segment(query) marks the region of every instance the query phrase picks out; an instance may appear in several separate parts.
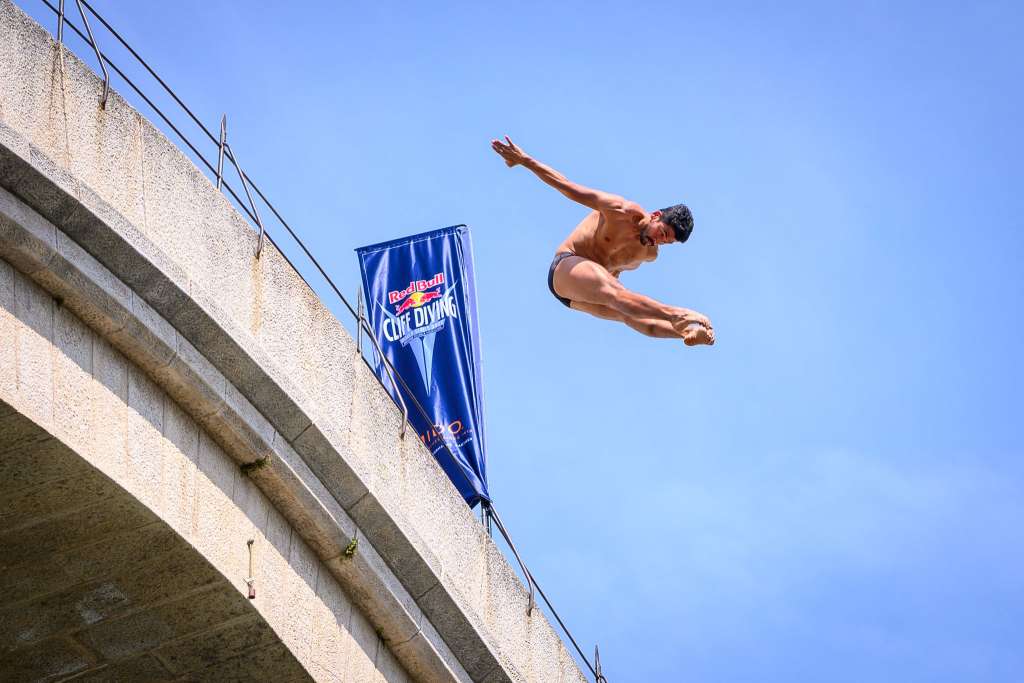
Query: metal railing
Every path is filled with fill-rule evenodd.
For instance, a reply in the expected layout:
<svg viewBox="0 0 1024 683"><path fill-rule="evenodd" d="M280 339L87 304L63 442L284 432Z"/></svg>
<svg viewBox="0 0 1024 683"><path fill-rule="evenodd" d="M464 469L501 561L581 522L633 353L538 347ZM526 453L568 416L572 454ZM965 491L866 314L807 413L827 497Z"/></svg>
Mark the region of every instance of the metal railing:
<svg viewBox="0 0 1024 683"><path fill-rule="evenodd" d="M314 288L267 231L259 213L250 187L292 238L355 320L357 328L357 350L364 362L372 369L362 352L362 332L367 333L394 389L389 392L402 410L403 416L400 438L404 440L409 422L409 408L402 395L408 396L417 412L430 425L433 421L383 351L363 311L361 289L358 295L358 309L354 308L322 266L275 207L242 168L233 149L227 141L227 116L222 117L219 137L214 135L156 72L100 14L85 0L75 0L85 28L85 34L66 17L64 0L56 7L48 0L40 1L57 15L57 42L63 45L65 23L94 51L103 75L103 93L100 106L106 108L110 87L109 66L125 82L189 149L196 159L204 165L215 179L217 189L224 191L233 198L237 208L252 220L259 234L255 257L260 258L265 239L271 243L294 271L314 293ZM218 156L216 168L180 129L98 46L88 20L88 14L92 15L142 66L217 148ZM529 595L527 613L531 614L536 605L535 591L539 594L580 657L595 678L595 683L608 683L602 672L599 651L595 645L593 664L587 657L522 559L507 529L491 501L481 501L484 520L489 533L493 522L514 556L526 581ZM246 198L246 203L223 177L225 157L235 167ZM458 461L443 439L444 450L454 466L468 480ZM375 371L374 375L387 391L387 388Z"/></svg>

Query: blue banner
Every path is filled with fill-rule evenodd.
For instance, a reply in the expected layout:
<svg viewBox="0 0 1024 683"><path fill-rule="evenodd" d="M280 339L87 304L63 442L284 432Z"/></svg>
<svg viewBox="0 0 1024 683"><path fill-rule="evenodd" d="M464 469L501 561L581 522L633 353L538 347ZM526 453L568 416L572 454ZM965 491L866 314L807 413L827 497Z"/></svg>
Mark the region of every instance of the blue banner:
<svg viewBox="0 0 1024 683"><path fill-rule="evenodd" d="M370 324L383 351L401 378L397 387L391 383L384 365L375 357L377 375L396 398L399 391L409 409L409 421L471 507L490 498L487 492L480 348L471 242L468 227L459 225L357 249ZM427 421L414 404L413 396L431 417ZM403 380L412 396L401 386Z"/></svg>

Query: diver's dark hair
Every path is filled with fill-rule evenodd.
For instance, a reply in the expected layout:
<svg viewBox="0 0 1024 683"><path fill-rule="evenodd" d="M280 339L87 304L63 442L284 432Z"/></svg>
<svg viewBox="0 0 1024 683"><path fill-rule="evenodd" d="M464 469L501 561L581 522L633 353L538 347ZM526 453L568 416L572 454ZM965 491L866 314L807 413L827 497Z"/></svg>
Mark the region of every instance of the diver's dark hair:
<svg viewBox="0 0 1024 683"><path fill-rule="evenodd" d="M674 232L676 241L682 243L688 239L692 231L694 222L692 214L689 208L684 204L678 204L667 208L661 209L661 215L660 220L671 227Z"/></svg>

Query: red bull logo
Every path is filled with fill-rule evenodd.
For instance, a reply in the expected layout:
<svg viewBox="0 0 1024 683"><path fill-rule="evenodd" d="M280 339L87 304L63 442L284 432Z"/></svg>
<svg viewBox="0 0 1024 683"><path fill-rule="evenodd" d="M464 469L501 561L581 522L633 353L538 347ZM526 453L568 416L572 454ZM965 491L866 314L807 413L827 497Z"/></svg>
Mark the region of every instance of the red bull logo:
<svg viewBox="0 0 1024 683"><path fill-rule="evenodd" d="M388 303L394 305L401 301L406 300L413 297L417 294L434 294L430 299L426 299L426 301L439 297L439 293L425 291L444 284L445 280L444 272L441 272L434 275L432 278L423 280L414 280L409 283L408 287L400 290L388 291ZM421 306L423 302L412 305L411 307ZM411 306L406 306L406 308L398 308L400 312Z"/></svg>
<svg viewBox="0 0 1024 683"><path fill-rule="evenodd" d="M418 291L411 294L396 307L395 315L400 314L411 308L418 308L435 299L440 299L442 295L439 288L435 290L420 292Z"/></svg>

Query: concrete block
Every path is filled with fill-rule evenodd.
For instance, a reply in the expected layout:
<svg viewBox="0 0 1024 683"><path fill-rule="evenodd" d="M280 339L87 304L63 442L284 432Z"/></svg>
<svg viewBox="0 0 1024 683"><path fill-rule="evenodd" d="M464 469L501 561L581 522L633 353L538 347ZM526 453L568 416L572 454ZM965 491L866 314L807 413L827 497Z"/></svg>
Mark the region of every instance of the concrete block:
<svg viewBox="0 0 1024 683"><path fill-rule="evenodd" d="M326 567L322 566L318 571L317 594L318 601L314 606L314 618L311 645L311 665L307 667L313 673L316 680L328 683L345 683L343 667L347 653L352 644L349 628L353 607Z"/></svg>
<svg viewBox="0 0 1024 683"><path fill-rule="evenodd" d="M309 424L309 418L300 406L309 404L309 400L297 386L293 386L275 370L273 359L260 351L248 332L234 324L229 315L214 298L196 285L191 290L193 302L178 312L171 321L175 328L195 346L202 349L205 356L249 401L260 406L260 410L275 428L290 439L302 432Z"/></svg>
<svg viewBox="0 0 1024 683"><path fill-rule="evenodd" d="M4 24L0 29L5 38L4 62L0 71L0 92L4 97L0 99L5 120L41 145L57 150L63 149L64 116L60 62L54 42L44 29L8 2L1 5Z"/></svg>
<svg viewBox="0 0 1024 683"><path fill-rule="evenodd" d="M188 681L198 683L223 683L223 681L254 681L263 680L278 683L306 683L313 680L282 643L276 643L265 647L256 647L236 656L201 669L191 671L188 675Z"/></svg>
<svg viewBox="0 0 1024 683"><path fill-rule="evenodd" d="M348 450L343 446L331 441L315 422L309 426L299 437L292 442L294 449L323 482L342 507L347 510L365 495L368 489L362 478L353 470L348 461Z"/></svg>
<svg viewBox="0 0 1024 683"><path fill-rule="evenodd" d="M28 162L31 170L27 170L18 179L12 190L30 207L56 226L63 226L65 222L78 209L78 198L82 193L82 185L79 180L56 162L54 157L34 144L30 144Z"/></svg>
<svg viewBox="0 0 1024 683"><path fill-rule="evenodd" d="M388 648L382 645L378 650L375 666L377 670L373 683L413 683L411 679L394 655Z"/></svg>
<svg viewBox="0 0 1024 683"><path fill-rule="evenodd" d="M10 189L16 187L28 168L27 161L30 156L30 148L27 140L20 134L3 121L3 99L0 99L0 186ZM5 92L2 85L0 87L0 93ZM9 41L5 41L6 46Z"/></svg>
<svg viewBox="0 0 1024 683"><path fill-rule="evenodd" d="M355 524L330 491L280 434L276 434L274 443L275 457L272 463L275 471L281 470L283 479L293 482L289 487L289 495L297 509L290 517L299 535L317 551L319 558L329 558L340 555L357 532Z"/></svg>
<svg viewBox="0 0 1024 683"><path fill-rule="evenodd" d="M260 259L263 287L260 302L262 312L258 340L265 353L272 358L285 377L293 378L306 392L316 407L315 413L327 422L339 425L339 433L346 434L351 410L354 376L355 344L343 327L275 248L267 247ZM286 434L291 440L298 434Z"/></svg>
<svg viewBox="0 0 1024 683"><path fill-rule="evenodd" d="M432 681L455 681L459 683L469 683L474 680L465 670L432 624L424 618L421 630L412 638L407 641L394 645L391 648L397 658L406 664L406 669L415 680Z"/></svg>
<svg viewBox="0 0 1024 683"><path fill-rule="evenodd" d="M367 482L371 490L384 492L392 483L401 481L401 451L404 441L400 438L403 422L402 412L380 385L379 380L365 363L357 359L355 365L355 388L349 442L352 466ZM408 427L405 439L417 439L415 431ZM415 407L409 406L410 412Z"/></svg>
<svg viewBox="0 0 1024 683"><path fill-rule="evenodd" d="M62 232L57 231L57 255L47 268L34 274L34 279L86 323L105 337L124 327L132 315L131 290L101 264Z"/></svg>
<svg viewBox="0 0 1024 683"><path fill-rule="evenodd" d="M15 492L6 498L0 510L0 534L29 521L41 521L60 512L65 508L86 506L113 495L114 491L108 480L96 472L87 474L77 473Z"/></svg>
<svg viewBox="0 0 1024 683"><path fill-rule="evenodd" d="M3 436L3 443L0 447L0 479L5 483L4 492L8 495L77 473L82 470L72 466L75 461L68 457L67 449L60 443L19 413L15 413L0 419L0 432Z"/></svg>
<svg viewBox="0 0 1024 683"><path fill-rule="evenodd" d="M192 636L186 637L164 645L155 650L155 654L176 674L180 675L210 667L221 661L234 658L244 652L272 647L279 642L276 636L266 623L256 615L248 615L214 627Z"/></svg>
<svg viewBox="0 0 1024 683"><path fill-rule="evenodd" d="M67 590L47 595L9 608L0 613L0 652L8 651L16 647L23 647L63 632L89 626L109 617L126 611L129 607L129 598L113 583L106 580L77 585Z"/></svg>
<svg viewBox="0 0 1024 683"><path fill-rule="evenodd" d="M47 293L18 272L15 276L15 316L18 322L17 342L18 376L17 408L45 427L52 426L53 408L53 355L52 351L53 327L53 302Z"/></svg>
<svg viewBox="0 0 1024 683"><path fill-rule="evenodd" d="M202 419L215 415L224 408L224 393L227 389L227 380L199 350L180 335L174 335L177 346L176 352L169 365L156 371L155 376L170 396L190 414Z"/></svg>
<svg viewBox="0 0 1024 683"><path fill-rule="evenodd" d="M104 665L80 674L72 680L76 683L122 683L128 681L144 681L148 683L161 683L175 679L158 660L148 655Z"/></svg>
<svg viewBox="0 0 1024 683"><path fill-rule="evenodd" d="M38 561L40 557L52 554L60 550L72 550L81 545L100 542L108 537L152 523L157 519L153 513L127 496L114 495L94 504L39 521L28 529L0 536L0 546L11 560L7 561L8 567L25 565L32 569L39 570Z"/></svg>
<svg viewBox="0 0 1024 683"><path fill-rule="evenodd" d="M351 601L386 634L392 642L402 642L414 636L420 629L424 621L422 613L416 602L401 583L394 576L370 542L360 534L357 538L357 546L351 556L342 555L325 561L326 567L345 589Z"/></svg>
<svg viewBox="0 0 1024 683"><path fill-rule="evenodd" d="M155 370L154 376L174 400L191 414L200 418L211 416L219 412L223 408L227 382L226 378L186 339L179 334L175 336L177 347L175 356L167 366Z"/></svg>
<svg viewBox="0 0 1024 683"><path fill-rule="evenodd" d="M17 391L17 338L19 324L15 316L15 270L6 261L0 260L0 397L13 398Z"/></svg>
<svg viewBox="0 0 1024 683"><path fill-rule="evenodd" d="M73 214L57 225L72 239L85 247L88 252L139 295L166 319L171 320L178 310L188 302L187 277L183 268L169 259L141 230L91 189L84 186L80 188L79 204Z"/></svg>
<svg viewBox="0 0 1024 683"><path fill-rule="evenodd" d="M477 626L452 598L448 591L438 584L417 601L430 623L443 625L445 632L445 642L462 666L473 680L479 680L495 666L497 649L494 644L482 639Z"/></svg>
<svg viewBox="0 0 1024 683"><path fill-rule="evenodd" d="M528 617L529 633L529 639L526 644L526 650L529 656L527 664L524 668L529 672L530 680L557 681L562 677L562 655L564 648L559 637L552 628L542 610L538 608L533 611L532 616Z"/></svg>
<svg viewBox="0 0 1024 683"><path fill-rule="evenodd" d="M259 300L262 295L261 270L256 254L258 234L238 212L226 202L210 202L203 208L208 208L199 225L187 255L186 268L192 281L206 292L217 294L222 309L234 326L255 337L261 325Z"/></svg>
<svg viewBox="0 0 1024 683"><path fill-rule="evenodd" d="M92 423L93 435L93 464L121 486L126 486L128 481L128 428L129 418L128 395L128 363L104 338L95 337L93 347L93 377L95 381L90 392L93 415Z"/></svg>
<svg viewBox="0 0 1024 683"><path fill-rule="evenodd" d="M287 607L273 624L275 630L297 660L305 666L310 664L312 657L312 638L316 598L317 574L320 564L312 550L293 532L289 549L288 564L291 570L286 572L276 581L275 597Z"/></svg>
<svg viewBox="0 0 1024 683"><path fill-rule="evenodd" d="M399 492L387 500L396 502L415 532L417 548L429 548L436 559L446 586L463 597L463 608L478 614L483 614L482 586L485 560L485 547L492 543L484 529L433 456L419 441L409 439L402 447L402 474Z"/></svg>
<svg viewBox="0 0 1024 683"><path fill-rule="evenodd" d="M157 522L129 528L109 534L105 537L93 539L91 543L61 550L55 558L55 562L61 566L79 582L93 582L109 576L110 567L135 567L141 558L151 561L159 561L181 548L181 540L171 528L161 522Z"/></svg>
<svg viewBox="0 0 1024 683"><path fill-rule="evenodd" d="M440 568L431 550L421 543L415 543L416 537L409 524L396 512L386 510L373 494L368 494L348 511L355 522L392 569L401 582L414 597L418 598L437 585Z"/></svg>
<svg viewBox="0 0 1024 683"><path fill-rule="evenodd" d="M251 523L254 535L258 530L260 536L266 527L271 503L261 489L254 484L248 477L243 475L237 477L234 483L233 502L238 509Z"/></svg>
<svg viewBox="0 0 1024 683"><path fill-rule="evenodd" d="M89 655L66 638L57 638L42 642L32 647L20 649L0 656L0 668L6 681L31 681L54 680L82 671L93 665L93 660Z"/></svg>
<svg viewBox="0 0 1024 683"><path fill-rule="evenodd" d="M144 188L146 219L143 229L149 238L174 262L188 271L192 254L196 248L197 231L209 213L212 202L221 199L204 175L188 161L183 158L183 154L160 132L144 121L140 131L144 150Z"/></svg>
<svg viewBox="0 0 1024 683"><path fill-rule="evenodd" d="M486 608L482 616L484 621L479 630L486 634L500 634L502 645L499 656L525 675L529 666L530 619L537 617L539 607L534 610L534 617L528 618L529 594L516 572L496 547L492 544L486 548L486 576L484 586L486 593Z"/></svg>
<svg viewBox="0 0 1024 683"><path fill-rule="evenodd" d="M181 544L180 548L157 559L134 563L126 572L115 576L112 580L128 597L133 605L143 605L172 598L189 591L221 582L224 578L194 548Z"/></svg>
<svg viewBox="0 0 1024 683"><path fill-rule="evenodd" d="M241 475L237 465L204 433L200 433L200 455L196 480L196 505L193 517L193 541L196 546L240 592L245 588L244 580L248 575L248 549L245 541L254 536L253 523L235 507L232 499ZM263 551L260 537L257 532L257 559Z"/></svg>
<svg viewBox="0 0 1024 683"><path fill-rule="evenodd" d="M90 66L75 58L65 59L63 86L65 106L69 123L66 135L69 171L101 196L134 224L142 226L145 218L145 206L142 179L142 159L141 118L112 87L104 108L97 97L99 83Z"/></svg>
<svg viewBox="0 0 1024 683"><path fill-rule="evenodd" d="M93 333L88 327L63 306L56 306L54 314L54 375L53 380L55 409L54 414L55 434L66 442L81 448L84 454L91 455L93 416L92 406L86 399L89 395L92 384Z"/></svg>
<svg viewBox="0 0 1024 683"><path fill-rule="evenodd" d="M381 641L374 627L360 612L355 611L350 622L350 632L353 637L343 670L347 673L347 679L354 681L373 681L376 675L376 664L378 649L382 646Z"/></svg>
<svg viewBox="0 0 1024 683"><path fill-rule="evenodd" d="M5 603L20 603L45 594L57 592L70 588L75 582L60 566L50 564L23 563L5 566L4 570L0 577L0 588L3 592ZM20 540L25 540L22 535L14 534ZM8 548L3 544L4 549L6 554ZM21 543L22 547L29 544Z"/></svg>
<svg viewBox="0 0 1024 683"><path fill-rule="evenodd" d="M158 509L162 496L161 484L162 462L164 453L163 422L165 395L144 373L132 365L128 365L128 427L127 450L128 474L127 487L131 493L152 509Z"/></svg>
<svg viewBox="0 0 1024 683"><path fill-rule="evenodd" d="M560 683L589 683L587 676L585 676L577 664L569 650L563 645L559 659L559 665L561 670L559 679Z"/></svg>
<svg viewBox="0 0 1024 683"><path fill-rule="evenodd" d="M196 593L190 593L183 597L169 602L149 606L121 617L99 623L81 634L79 638L86 646L107 660L117 660L138 656L157 648L166 642L219 627L226 622L234 621L250 612L245 598L227 584L221 583Z"/></svg>
<svg viewBox="0 0 1024 683"><path fill-rule="evenodd" d="M46 267L52 260L57 252L56 231L54 226L12 194L0 188L0 256L24 273L30 274Z"/></svg>
<svg viewBox="0 0 1024 683"><path fill-rule="evenodd" d="M185 539L191 539L192 525L196 494L196 476L198 456L199 429L195 422L179 407L172 401L166 401L165 406L163 431L166 442L162 463L162 473L161 477L163 496L161 507L162 518Z"/></svg>
<svg viewBox="0 0 1024 683"><path fill-rule="evenodd" d="M109 336L111 342L136 365L148 374L153 375L167 366L175 355L177 350L176 330L136 293L132 291L131 302L132 315L126 320L126 325Z"/></svg>
<svg viewBox="0 0 1024 683"><path fill-rule="evenodd" d="M229 382L226 386L224 397L224 408L219 415L216 422L210 422L207 427L212 430L212 434L223 443L229 444L236 457L241 457L243 462L252 462L272 455L271 446L274 440L274 429L268 420Z"/></svg>

